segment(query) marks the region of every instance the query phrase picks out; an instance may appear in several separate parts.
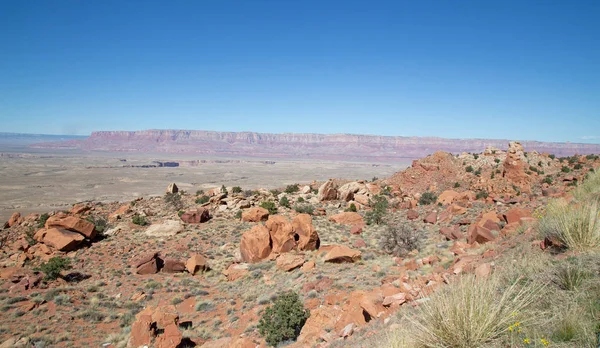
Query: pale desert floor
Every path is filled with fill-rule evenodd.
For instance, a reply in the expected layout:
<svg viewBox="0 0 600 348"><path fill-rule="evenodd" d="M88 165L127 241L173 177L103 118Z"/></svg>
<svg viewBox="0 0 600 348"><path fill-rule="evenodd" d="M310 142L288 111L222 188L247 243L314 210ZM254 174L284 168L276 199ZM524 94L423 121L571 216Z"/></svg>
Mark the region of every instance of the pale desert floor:
<svg viewBox="0 0 600 348"><path fill-rule="evenodd" d="M193 194L199 189L205 190L223 185L228 187L239 186L245 189L276 188L295 183L307 183L335 178L370 180L374 177L384 178L406 167L409 163L389 163L381 164L369 163L268 159L214 158L164 154L102 153L77 153L69 151L47 151L19 149L0 150L4 154L0 159L0 222L6 220L14 210L26 214L68 209L75 203L85 201L127 201L143 196L163 195L169 183L174 182L183 190ZM152 164L153 160L168 161L186 160L235 161L239 163L207 163L194 167L131 168L123 166ZM18 158L7 157L6 153L19 154ZM275 161L269 165L264 161Z"/></svg>

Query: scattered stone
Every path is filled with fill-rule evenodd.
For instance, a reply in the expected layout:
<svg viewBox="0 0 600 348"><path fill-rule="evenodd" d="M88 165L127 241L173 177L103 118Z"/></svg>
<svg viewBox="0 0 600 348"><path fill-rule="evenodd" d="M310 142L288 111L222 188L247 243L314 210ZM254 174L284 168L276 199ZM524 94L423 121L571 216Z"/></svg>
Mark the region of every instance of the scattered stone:
<svg viewBox="0 0 600 348"><path fill-rule="evenodd" d="M410 209L407 212L407 219L410 220L415 220L419 218L419 213L417 211Z"/></svg>
<svg viewBox="0 0 600 348"><path fill-rule="evenodd" d="M426 216L423 221L426 223L432 224L436 224L437 222L437 212L433 211L427 215Z"/></svg>
<svg viewBox="0 0 600 348"><path fill-rule="evenodd" d="M276 261L276 265L278 269L285 271L290 271L302 266L305 260L304 255L298 254L287 253L281 255L277 257Z"/></svg>
<svg viewBox="0 0 600 348"><path fill-rule="evenodd" d="M173 236L179 233L183 230L183 226L181 221L175 220L166 220L162 223L158 224L153 224L145 230L145 234L150 237L160 237Z"/></svg>
<svg viewBox="0 0 600 348"><path fill-rule="evenodd" d="M210 268L205 257L199 254L192 254L192 255L188 260L186 263L186 268L189 273L193 275L200 271L201 272L208 271Z"/></svg>
<svg viewBox="0 0 600 348"><path fill-rule="evenodd" d="M176 184L174 183L170 183L172 184L169 184L166 190L166 193L169 194L178 193L179 190Z"/></svg>
<svg viewBox="0 0 600 348"><path fill-rule="evenodd" d="M328 201L337 199L338 195L338 192L333 181L331 180L330 180L321 185L318 191L318 195L317 197L319 201Z"/></svg>
<svg viewBox="0 0 600 348"><path fill-rule="evenodd" d="M350 233L353 234L361 234L363 231L364 225L353 225L351 228Z"/></svg>
<svg viewBox="0 0 600 348"><path fill-rule="evenodd" d="M334 245L331 249L324 257L325 262L341 263L348 262L355 262L361 259L361 252L342 245Z"/></svg>
<svg viewBox="0 0 600 348"><path fill-rule="evenodd" d="M177 273L184 272L186 269L186 265L182 262L178 260L174 259L165 259L161 271L167 273Z"/></svg>
<svg viewBox="0 0 600 348"><path fill-rule="evenodd" d="M181 220L186 223L202 223L208 221L211 217L210 218L210 213L208 209L203 207L199 207L194 210L191 210L187 211L180 216Z"/></svg>
<svg viewBox="0 0 600 348"><path fill-rule="evenodd" d="M71 251L76 249L84 240L84 236L78 233L56 228L48 228L50 229L41 230L37 232L43 231L42 242L47 245L52 247L60 251Z"/></svg>
<svg viewBox="0 0 600 348"><path fill-rule="evenodd" d="M330 217L329 220L330 221L341 224L354 225L364 225L364 221L361 215L355 212L343 212L341 213L340 213Z"/></svg>
<svg viewBox="0 0 600 348"><path fill-rule="evenodd" d="M267 220L269 214L268 210L265 209L260 207L256 207L246 210L242 211L242 221L249 222L258 222Z"/></svg>
<svg viewBox="0 0 600 348"><path fill-rule="evenodd" d="M94 224L88 221L72 216L68 216L64 214L55 215L48 218L45 224L45 228L53 228L53 227L67 230L79 233L89 239L93 239L96 235L95 226Z"/></svg>

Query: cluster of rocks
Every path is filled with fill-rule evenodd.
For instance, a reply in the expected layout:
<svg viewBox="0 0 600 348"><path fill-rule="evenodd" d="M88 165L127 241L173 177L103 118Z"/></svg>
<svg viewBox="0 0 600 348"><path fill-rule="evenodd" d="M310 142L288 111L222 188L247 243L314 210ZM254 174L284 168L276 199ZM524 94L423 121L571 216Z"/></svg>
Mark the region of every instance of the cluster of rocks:
<svg viewBox="0 0 600 348"><path fill-rule="evenodd" d="M204 256L197 254L193 254L185 263L179 260L171 258L161 258L159 252L150 252L133 262L132 266L136 269L136 273L141 275L154 274L159 272L170 273L180 273L186 271L193 275L199 272L208 271L210 268Z"/></svg>

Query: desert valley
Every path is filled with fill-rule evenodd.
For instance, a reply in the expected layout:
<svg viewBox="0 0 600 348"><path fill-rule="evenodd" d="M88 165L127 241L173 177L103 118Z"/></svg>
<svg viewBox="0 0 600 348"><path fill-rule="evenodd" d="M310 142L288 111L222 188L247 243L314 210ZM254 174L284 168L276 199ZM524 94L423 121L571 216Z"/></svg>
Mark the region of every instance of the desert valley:
<svg viewBox="0 0 600 348"><path fill-rule="evenodd" d="M396 148L355 145L349 149L328 144L330 151L320 158L306 159L320 150L319 140L303 141L299 152L298 138L263 146L265 152L257 156L253 140L242 145L224 141L236 150L223 156L219 146L205 146L206 154L191 153L178 140L162 142L161 148L142 149L149 142L133 142L139 146L115 153L116 145L94 150L82 139L27 143L4 151L0 157L3 226L0 259L0 299L4 316L0 328L0 347L300 347L543 347L595 347L600 316L600 221L599 214L600 164L594 145L550 144L542 145L563 155L532 150L517 142L483 144L479 151L457 152L452 149L392 156ZM372 152L380 153L371 163L363 160ZM356 148L369 149L358 154Z"/></svg>

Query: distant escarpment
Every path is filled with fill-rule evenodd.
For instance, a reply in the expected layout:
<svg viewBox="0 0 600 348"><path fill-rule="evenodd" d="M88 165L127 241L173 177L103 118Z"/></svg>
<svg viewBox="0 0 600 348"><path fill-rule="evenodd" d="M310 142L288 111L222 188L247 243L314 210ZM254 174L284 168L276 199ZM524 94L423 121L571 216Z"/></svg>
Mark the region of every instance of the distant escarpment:
<svg viewBox="0 0 600 348"><path fill-rule="evenodd" d="M86 151L171 153L219 156L268 157L310 159L355 160L380 161L384 162L420 158L438 151L444 151L456 154L464 152L480 152L487 147L494 147L505 150L509 140L498 139L450 139L431 137L413 137L337 134L302 134L286 133L280 134L245 132L227 132L184 130L146 130L142 131L104 131L94 132L87 139L35 144L31 146L38 148L76 148ZM567 156L578 154L600 153L600 144L558 143L531 141L521 141L524 147L531 151L554 154L558 156Z"/></svg>

